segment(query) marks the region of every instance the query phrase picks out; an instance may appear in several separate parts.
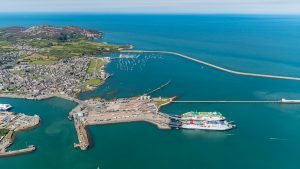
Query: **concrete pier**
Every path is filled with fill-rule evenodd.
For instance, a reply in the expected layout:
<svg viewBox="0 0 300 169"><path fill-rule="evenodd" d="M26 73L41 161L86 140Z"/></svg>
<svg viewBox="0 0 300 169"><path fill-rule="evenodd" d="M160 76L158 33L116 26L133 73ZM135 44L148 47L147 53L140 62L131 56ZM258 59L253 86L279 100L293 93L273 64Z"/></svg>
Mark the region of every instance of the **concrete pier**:
<svg viewBox="0 0 300 169"><path fill-rule="evenodd" d="M82 150L86 150L89 146L90 145L87 132L86 129L86 125L81 121L77 119L76 120L75 118L74 123L76 130L78 138L79 143L78 144L74 143L74 147L76 148L78 147Z"/></svg>
<svg viewBox="0 0 300 169"><path fill-rule="evenodd" d="M291 100L285 99L281 99L279 100L264 100L266 101L260 100L220 100L211 100L207 101L203 100L182 100L172 101L172 103L265 103L287 104L300 104L300 100Z"/></svg>
<svg viewBox="0 0 300 169"><path fill-rule="evenodd" d="M0 152L0 157L6 157L13 156L17 155L24 154L32 152L36 150L36 147L32 145L26 148L12 151L8 151Z"/></svg>
<svg viewBox="0 0 300 169"><path fill-rule="evenodd" d="M282 103L279 101L237 101L239 100L233 101L224 101L226 100L222 101L205 101L199 100L201 101L193 100L187 100L185 101L172 101L172 103Z"/></svg>

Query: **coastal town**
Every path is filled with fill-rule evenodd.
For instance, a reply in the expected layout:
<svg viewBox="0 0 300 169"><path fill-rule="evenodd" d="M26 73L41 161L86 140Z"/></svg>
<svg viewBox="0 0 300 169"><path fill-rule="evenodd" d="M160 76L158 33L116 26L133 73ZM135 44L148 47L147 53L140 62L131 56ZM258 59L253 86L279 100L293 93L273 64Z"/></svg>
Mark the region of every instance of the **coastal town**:
<svg viewBox="0 0 300 169"><path fill-rule="evenodd" d="M62 60L55 64L51 65L18 65L13 68L0 70L0 90L2 90L2 94L19 94L26 95L29 97L34 97L55 94L63 94L74 97L82 91L97 86L107 78L110 76L103 71L104 64L108 63L110 60L105 60L101 58L95 58L81 57L83 58L66 59ZM97 70L96 65L91 68L90 63L94 60L99 60L99 62L102 62L101 67L98 68L102 70ZM94 69L90 73L86 73L88 69Z"/></svg>
<svg viewBox="0 0 300 169"><path fill-rule="evenodd" d="M16 27L0 28L0 97L22 98L29 99L45 99L56 96L79 102L76 98L81 92L92 90L101 85L110 75L104 71L105 65L111 61L109 57L99 57L108 52L117 51L122 48L127 48L128 46L111 45L103 42L91 42L93 40L102 38L102 32L70 26L64 27L56 27L48 25L34 26L29 28L21 27ZM40 119L37 115L31 116L9 112L8 109L0 110L0 157L4 157L26 153L34 151L36 148L32 145L26 148L18 150L7 151L7 148L13 144L16 132L23 130L28 130L38 126Z"/></svg>
<svg viewBox="0 0 300 169"><path fill-rule="evenodd" d="M110 75L104 72L104 68L106 64L110 62L110 58L106 57L96 57L102 55L107 52L114 51L127 46L120 46L88 41L89 40L97 39L102 37L102 33L96 31L88 30L76 27L68 27L60 28L49 26L37 26L29 28L15 27L4 28L0 29L0 53L2 57L0 57L0 65L2 69L0 69L0 95L21 95L27 98L32 98L58 94L67 96L76 97L80 92L90 90L102 84Z"/></svg>

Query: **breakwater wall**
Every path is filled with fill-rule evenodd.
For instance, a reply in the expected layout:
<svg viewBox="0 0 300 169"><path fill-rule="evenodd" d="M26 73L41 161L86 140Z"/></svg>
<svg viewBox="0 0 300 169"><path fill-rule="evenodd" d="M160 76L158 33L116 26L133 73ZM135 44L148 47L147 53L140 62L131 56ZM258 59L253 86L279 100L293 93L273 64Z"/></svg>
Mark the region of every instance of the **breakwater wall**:
<svg viewBox="0 0 300 169"><path fill-rule="evenodd" d="M29 146L29 147L23 149L11 151L2 152L0 153L0 157L6 157L18 155L23 154L29 153L34 151L37 149L33 146Z"/></svg>
<svg viewBox="0 0 300 169"><path fill-rule="evenodd" d="M229 73L239 75L256 77L269 78L278 79L291 80L300 81L300 77L283 76L275 75L262 74L245 72L231 70L220 66L218 66L202 60L190 57L189 56L174 52L164 51L154 51L136 50L122 50L119 52L128 53L152 53L169 54L174 55L190 60L216 69Z"/></svg>

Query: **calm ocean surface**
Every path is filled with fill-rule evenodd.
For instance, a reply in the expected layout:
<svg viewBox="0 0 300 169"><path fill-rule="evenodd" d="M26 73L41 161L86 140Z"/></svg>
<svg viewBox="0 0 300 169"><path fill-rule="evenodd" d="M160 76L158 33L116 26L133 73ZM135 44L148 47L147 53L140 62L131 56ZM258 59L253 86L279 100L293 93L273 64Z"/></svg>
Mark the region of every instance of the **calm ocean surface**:
<svg viewBox="0 0 300 169"><path fill-rule="evenodd" d="M238 128L227 132L216 132L185 130L177 130L163 131L147 123L135 123L100 126L94 126L89 128L93 141L92 148L86 151L82 151L73 148L73 144L77 139L73 123L67 119L67 114L77 104L64 100L55 98L44 101L33 101L29 100L0 98L0 103L8 103L14 106L13 111L31 114L39 114L42 119L42 123L40 127L33 130L17 133L16 143L10 149L18 149L30 144L37 145L37 152L25 155L0 159L0 169L96 169L99 164L101 169L182 169L186 168L197 169L264 169L268 168L277 169L299 169L300 145L300 105L260 104L172 104L165 107L161 111L172 114L181 114L190 110L207 111L219 111L237 124ZM0 14L0 27L11 26L30 26L44 24L49 24L59 26L72 25L99 30L105 32L103 41L118 44L133 44L137 49L164 50L179 52L197 58L231 69L241 71L279 75L287 75L300 77L300 16L274 16L188 15L173 16L169 15L132 15L52 14ZM107 66L107 71L114 75L105 84L93 92L83 93L80 97L84 99L96 96L111 98L116 97L128 97L144 93L170 80L171 84L152 96L179 96L179 100L278 100L282 98L293 99L300 99L300 82L239 76L226 73L171 55L149 54L143 54L134 59L123 59L115 60Z"/></svg>

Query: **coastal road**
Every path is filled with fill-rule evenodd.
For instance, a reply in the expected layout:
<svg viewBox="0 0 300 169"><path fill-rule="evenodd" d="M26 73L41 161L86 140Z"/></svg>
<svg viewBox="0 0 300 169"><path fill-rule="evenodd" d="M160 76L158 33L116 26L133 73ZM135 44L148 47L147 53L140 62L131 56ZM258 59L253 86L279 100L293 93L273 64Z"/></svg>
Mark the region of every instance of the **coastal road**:
<svg viewBox="0 0 300 169"><path fill-rule="evenodd" d="M155 51L137 50L122 50L119 52L128 53L153 53L168 54L175 55L192 61L208 66L222 71L238 75L249 76L267 78L282 79L287 80L291 80L300 81L300 77L281 76L264 74L252 73L236 71L221 67L204 61L190 57L189 56L174 52L164 51Z"/></svg>

